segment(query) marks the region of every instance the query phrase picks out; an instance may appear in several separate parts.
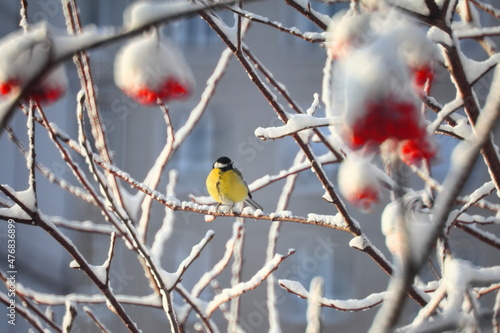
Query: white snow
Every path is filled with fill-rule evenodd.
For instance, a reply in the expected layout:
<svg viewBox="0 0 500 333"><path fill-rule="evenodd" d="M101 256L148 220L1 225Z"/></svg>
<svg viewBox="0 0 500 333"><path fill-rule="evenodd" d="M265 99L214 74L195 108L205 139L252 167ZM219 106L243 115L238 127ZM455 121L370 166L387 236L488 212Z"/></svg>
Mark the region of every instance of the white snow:
<svg viewBox="0 0 500 333"><path fill-rule="evenodd" d="M451 46L453 45L453 41L451 37L444 31L434 26L428 30L427 35L429 39L436 43L442 44L444 45Z"/></svg>
<svg viewBox="0 0 500 333"><path fill-rule="evenodd" d="M24 80L31 77L33 73L37 73L47 62L49 58L48 48L46 44L48 36L48 28L46 24L31 25L30 31L26 33L21 30L16 31L4 37L0 41L0 47L2 50L2 57L0 57L0 81L5 82L9 79Z"/></svg>
<svg viewBox="0 0 500 333"><path fill-rule="evenodd" d="M215 221L216 216L212 215L204 215L204 219L206 223L207 222L208 223L213 221L214 219ZM214 206L213 208L215 208ZM214 212L215 214L215 211Z"/></svg>
<svg viewBox="0 0 500 333"><path fill-rule="evenodd" d="M467 289L470 285L477 286L496 284L500 282L500 266L495 266L483 268L472 265L470 262L449 256L445 259L443 272L444 272L440 287L444 289L448 297L443 310L443 316L446 317L460 312L467 293Z"/></svg>
<svg viewBox="0 0 500 333"><path fill-rule="evenodd" d="M367 100L377 99L389 96L398 100L415 102L416 98L409 74L408 66L413 67L420 67L429 63L438 52L421 29L409 18L399 12L390 10L384 13L358 14L349 13L333 20L339 24L333 23L330 45L332 45L334 56L340 56L340 61L336 64L335 74L341 79L334 88L342 91L333 93L334 100L332 104L341 109L345 108L344 116L349 125L364 114ZM352 36L357 36L356 41L357 45L352 45Z"/></svg>
<svg viewBox="0 0 500 333"><path fill-rule="evenodd" d="M13 190L9 185L3 184L2 186L22 204L28 211L33 213L37 211L36 202L35 192L32 188L22 191L17 191ZM30 220L31 218L27 211L19 205L14 203L11 207L5 208L0 208L0 215L9 217L15 220Z"/></svg>
<svg viewBox="0 0 500 333"><path fill-rule="evenodd" d="M476 202L492 193L492 192L495 188L495 185L493 181L488 181L478 188L468 196L468 199L472 202Z"/></svg>
<svg viewBox="0 0 500 333"><path fill-rule="evenodd" d="M121 184L117 184L119 185L120 192L125 209L131 218L135 220L138 216L141 203L144 198L145 193L141 191L137 191L134 195L126 189L121 186Z"/></svg>
<svg viewBox="0 0 500 333"><path fill-rule="evenodd" d="M434 133L434 132L444 120L447 116L450 116L450 114L463 105L463 99L457 95L456 98L449 102L444 105L441 109L436 118L431 125L428 126L428 130L430 133ZM458 131L462 132L464 129L463 127L459 127ZM466 128L464 132L469 132ZM464 118L463 118L465 122L468 121ZM465 125L467 125L466 122ZM454 127L453 130L455 130Z"/></svg>
<svg viewBox="0 0 500 333"><path fill-rule="evenodd" d="M63 332L69 331L69 329L72 325L74 319L76 315L76 308L74 304L68 299L66 302L65 307L66 308L65 313L62 320L62 324Z"/></svg>
<svg viewBox="0 0 500 333"><path fill-rule="evenodd" d="M466 56L462 53L460 53L461 59L463 66L468 82L473 83L479 79L489 70L493 67L500 62L500 54L498 53L491 56L487 59L483 61L476 61Z"/></svg>
<svg viewBox="0 0 500 333"><path fill-rule="evenodd" d="M72 260L69 265L69 267L75 269L79 269L80 267L80 266L76 260Z"/></svg>
<svg viewBox="0 0 500 333"><path fill-rule="evenodd" d="M470 28L463 28L459 30L454 30L455 36L458 38L473 38L486 35L496 35L500 34L500 28L499 26L496 26L492 27L484 27L478 28L480 27ZM455 28L455 26L452 27Z"/></svg>
<svg viewBox="0 0 500 333"><path fill-rule="evenodd" d="M52 32L51 37L53 57L55 59L61 59L66 58L78 51L81 51L98 44L117 37L118 35L114 28L110 27L98 27L91 25L83 27L82 31L77 35L70 35Z"/></svg>
<svg viewBox="0 0 500 333"><path fill-rule="evenodd" d="M29 30L25 31L21 30L16 31L4 37L0 41L0 49L2 49L2 57L0 57L0 82L3 83L11 82L19 87L14 87L14 91L25 85L40 73L42 69L46 66L52 56L49 41L50 35L48 26L44 23L40 23L35 25L31 25ZM42 81L37 85L37 89L49 90L50 89L59 90L63 92L67 90L68 83L63 65L58 65L40 80Z"/></svg>
<svg viewBox="0 0 500 333"><path fill-rule="evenodd" d="M419 262L425 254L426 246L429 237L435 232L433 224L431 222L431 217L428 211L423 210L422 199L418 193L408 192L404 197L391 202L387 205L382 214L381 221L381 229L383 234L386 238L386 246L393 255L399 259L405 258L407 251L407 246L410 246L409 250L413 260ZM409 244L405 243L409 240Z"/></svg>
<svg viewBox="0 0 500 333"><path fill-rule="evenodd" d="M254 134L258 137L265 139L275 139L279 138L296 133L303 130L318 127L327 126L338 125L342 124L342 118L338 117L330 117L320 118L305 114L297 114L288 119L287 123L285 125L276 127L269 127L265 128L259 127L255 130Z"/></svg>
<svg viewBox="0 0 500 333"><path fill-rule="evenodd" d="M175 216L174 212L169 208L165 206L165 214L162 225L155 235L153 243L151 247L151 255L155 262L161 262L161 258L164 252L164 246L166 242L170 237L173 231L174 226ZM170 175L170 181L167 187L167 194L172 196L176 195L175 194L174 190L177 179L177 173L171 170Z"/></svg>
<svg viewBox="0 0 500 333"><path fill-rule="evenodd" d="M332 21L328 27L326 44L329 56L333 58L341 58L346 56L353 49L364 46L373 40L373 34L371 25L373 16L374 15L365 13L359 14L351 12L340 11L332 17Z"/></svg>
<svg viewBox="0 0 500 333"><path fill-rule="evenodd" d="M310 212L307 216L308 222L312 222L318 224L329 226L331 226L342 229L346 229L347 225L344 218L343 217L340 213L338 213L334 215L326 215L311 213Z"/></svg>
<svg viewBox="0 0 500 333"><path fill-rule="evenodd" d="M101 283L105 284L107 280L107 273L106 269L108 269L103 265L97 266L88 264L88 265L92 271L94 273Z"/></svg>
<svg viewBox="0 0 500 333"><path fill-rule="evenodd" d="M324 281L322 277L316 276L311 280L307 311L306 315L307 321L306 333L316 333L320 332L321 326L321 301L323 289Z"/></svg>
<svg viewBox="0 0 500 333"><path fill-rule="evenodd" d="M216 276L220 274L227 265L232 257L236 241L240 238L242 234L243 224L237 221L238 222L233 223L233 232L231 238L226 242L224 255L213 267L210 271L206 272L198 281L193 288L191 294L195 297L199 296L204 288L209 285L211 281L213 281Z"/></svg>
<svg viewBox="0 0 500 333"><path fill-rule="evenodd" d="M352 248L354 248L362 251L366 249L367 245L368 245L366 237L364 235L360 235L360 236L353 237L349 242L349 246Z"/></svg>

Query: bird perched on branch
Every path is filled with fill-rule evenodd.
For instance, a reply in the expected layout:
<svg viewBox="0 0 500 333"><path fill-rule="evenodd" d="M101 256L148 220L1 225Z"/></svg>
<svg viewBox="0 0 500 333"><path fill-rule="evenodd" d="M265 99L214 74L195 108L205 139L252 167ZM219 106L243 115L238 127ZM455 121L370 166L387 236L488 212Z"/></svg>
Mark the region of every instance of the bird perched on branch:
<svg viewBox="0 0 500 333"><path fill-rule="evenodd" d="M255 209L263 209L260 205L253 200L250 191L239 170L233 167L233 161L227 157L224 156L219 158L214 162L212 171L209 174L206 180L206 186L209 193L219 204L230 204L231 208L236 203L244 201L249 205Z"/></svg>

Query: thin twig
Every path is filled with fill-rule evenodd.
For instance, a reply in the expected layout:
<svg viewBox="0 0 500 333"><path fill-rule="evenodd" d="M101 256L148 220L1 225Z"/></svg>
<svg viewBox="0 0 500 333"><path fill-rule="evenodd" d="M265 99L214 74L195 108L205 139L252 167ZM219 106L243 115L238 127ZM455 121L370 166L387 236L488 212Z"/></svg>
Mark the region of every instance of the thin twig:
<svg viewBox="0 0 500 333"><path fill-rule="evenodd" d="M250 280L245 282L241 282L234 286L230 288L223 289L220 294L216 295L212 301L207 304L206 313L209 318L213 313L221 304L241 295L249 290L253 289L262 283L268 276L272 272L277 269L281 262L294 253L294 250L289 250L288 254L284 255L276 255L271 262L269 262L262 268L257 272L254 275Z"/></svg>
<svg viewBox="0 0 500 333"><path fill-rule="evenodd" d="M173 148L175 141L175 133L170 116L170 112L168 106L163 101L159 99L158 104L164 115L166 127L167 137L166 142L162 151L159 155L155 163L148 174L144 182L151 188L156 190L164 170L174 151ZM146 243L147 239L148 223L149 225L152 202L152 197L145 196L141 204L141 209L142 213L138 225L138 230L141 235L142 242Z"/></svg>
<svg viewBox="0 0 500 333"><path fill-rule="evenodd" d="M16 309L16 315L18 314L22 317L24 317L27 322L36 330L41 333L42 333L46 332L44 328L42 327L40 322L38 321L36 317L32 316L32 314L25 307L20 304L16 304L15 311ZM5 293L0 293L0 303L2 303L7 306L7 308L11 305L10 300Z"/></svg>
<svg viewBox="0 0 500 333"><path fill-rule="evenodd" d="M279 22L272 21L266 17L259 16L247 11L241 9L237 9L233 7L229 7L227 8L241 17L244 17L252 21L267 25L282 32L284 32L312 43L321 43L325 42L325 38L318 33L304 33L297 30L297 28L289 28L285 27Z"/></svg>
<svg viewBox="0 0 500 333"><path fill-rule="evenodd" d="M83 309L96 325L103 333L108 333L110 332L104 325L95 315L91 310L89 307L85 306Z"/></svg>
<svg viewBox="0 0 500 333"><path fill-rule="evenodd" d="M73 59L77 68L82 88L85 92L85 99L86 107L91 126L93 136L96 142L96 147L101 157L105 162L112 163L111 154L108 145L96 99L96 93L94 87L94 82L90 67L90 63L88 55L86 51L81 51L76 53ZM82 32L82 28L80 20L78 8L74 0L67 0L62 7L65 14L67 26L69 33L76 36ZM117 205L114 210L123 214L124 203L118 183L114 175L108 174L107 177L108 183L114 195L113 205Z"/></svg>
<svg viewBox="0 0 500 333"><path fill-rule="evenodd" d="M37 191L35 171L36 165L36 158L35 135L35 119L34 121L35 106L32 101L30 104L28 115L27 123L29 144L27 158L26 156L28 171L29 169L28 183L29 181L29 187L33 192L35 200L35 206L37 206Z"/></svg>
<svg viewBox="0 0 500 333"><path fill-rule="evenodd" d="M77 262L79 267L101 291L106 297L109 302L110 307L124 323L130 332L139 333L139 331L136 326L108 286L102 281L99 278L79 251L75 247L73 243L63 234L49 222L45 221L43 217L37 212L32 211L12 193L2 185L0 185L0 191L12 200L27 214L31 217L35 224L39 226L53 237L73 258Z"/></svg>

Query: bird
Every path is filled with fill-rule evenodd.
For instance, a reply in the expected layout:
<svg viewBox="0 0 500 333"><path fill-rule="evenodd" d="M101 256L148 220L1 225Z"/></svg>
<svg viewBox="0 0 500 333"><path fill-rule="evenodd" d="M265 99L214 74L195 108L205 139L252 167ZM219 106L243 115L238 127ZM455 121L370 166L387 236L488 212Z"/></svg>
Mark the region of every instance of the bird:
<svg viewBox="0 0 500 333"><path fill-rule="evenodd" d="M213 164L212 170L207 177L206 182L206 186L210 196L218 202L217 208L221 204L230 204L232 209L233 205L243 201L256 210L258 209L263 210L263 209L258 203L253 200L249 189L240 171L233 167L233 162L229 157L223 156L217 159Z"/></svg>

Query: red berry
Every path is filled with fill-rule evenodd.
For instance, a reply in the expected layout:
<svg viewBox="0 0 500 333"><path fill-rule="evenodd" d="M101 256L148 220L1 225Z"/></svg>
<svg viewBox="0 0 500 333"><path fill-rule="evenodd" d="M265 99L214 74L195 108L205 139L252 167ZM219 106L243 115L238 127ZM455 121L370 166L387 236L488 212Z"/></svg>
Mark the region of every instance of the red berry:
<svg viewBox="0 0 500 333"><path fill-rule="evenodd" d="M174 99L182 99L188 97L191 91L177 81L173 79L168 79L161 87L161 88L157 90L146 87L142 87L136 90L132 90L126 91L127 96L128 95L141 104L147 105L151 105L157 102L158 98L162 100L167 101Z"/></svg>
<svg viewBox="0 0 500 333"><path fill-rule="evenodd" d="M136 91L127 92L127 94L137 101L137 102L142 104L149 105L153 104L157 101L158 95L156 92L151 90L147 88L140 88Z"/></svg>
<svg viewBox="0 0 500 333"><path fill-rule="evenodd" d="M49 88L45 89L41 87L37 87L29 94L29 98L31 98L35 100L41 104L47 105L55 102L64 95L66 89L62 88Z"/></svg>
<svg viewBox="0 0 500 333"><path fill-rule="evenodd" d="M354 193L351 197L347 198L349 202L358 208L364 211L369 211L373 205L379 202L380 198L380 194L377 187L369 187L363 188L360 192Z"/></svg>
<svg viewBox="0 0 500 333"><path fill-rule="evenodd" d="M168 100L169 99L180 99L188 97L189 93L190 93L189 89L188 89L176 80L174 79L168 79L163 86L160 92L160 96Z"/></svg>
<svg viewBox="0 0 500 333"><path fill-rule="evenodd" d="M352 127L349 140L352 147L357 148L369 142L373 142L380 144L390 138L400 140L411 139L420 137L425 133L425 129L421 122L420 115L414 103L402 101L395 101L391 98L386 98L381 100L368 102L366 106L365 114L357 119Z"/></svg>
<svg viewBox="0 0 500 333"><path fill-rule="evenodd" d="M416 86L417 87L421 89L425 87L426 82L432 82L434 76L434 72L432 67L429 65L424 65L424 66L417 68L413 68L412 71L414 78L414 82Z"/></svg>
<svg viewBox="0 0 500 333"><path fill-rule="evenodd" d="M12 92L12 90L19 86L19 82L17 80L13 79L10 79L5 82L0 83L0 94L3 95L7 95Z"/></svg>
<svg viewBox="0 0 500 333"><path fill-rule="evenodd" d="M415 164L419 163L423 160L429 160L433 158L436 154L436 150L434 144L426 138L422 138L420 139L415 139L402 141L400 145L400 154L401 158L405 163L410 164Z"/></svg>

